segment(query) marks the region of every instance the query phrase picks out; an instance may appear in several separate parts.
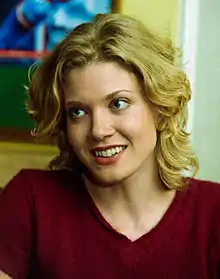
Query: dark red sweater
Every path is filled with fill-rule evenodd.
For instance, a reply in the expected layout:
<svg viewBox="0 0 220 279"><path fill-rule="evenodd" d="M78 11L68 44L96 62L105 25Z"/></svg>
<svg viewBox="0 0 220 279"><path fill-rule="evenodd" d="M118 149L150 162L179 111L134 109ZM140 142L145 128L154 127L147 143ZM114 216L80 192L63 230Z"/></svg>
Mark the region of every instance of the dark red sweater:
<svg viewBox="0 0 220 279"><path fill-rule="evenodd" d="M178 192L173 202L161 221L154 229L133 243L124 236L116 232L104 219L96 207L82 183L70 173L63 171L40 171L26 170L20 172L8 185L0 196L0 269L15 279L27 278L48 279L140 279L215 279L220 278L220 185L208 182L193 180L187 191Z"/></svg>

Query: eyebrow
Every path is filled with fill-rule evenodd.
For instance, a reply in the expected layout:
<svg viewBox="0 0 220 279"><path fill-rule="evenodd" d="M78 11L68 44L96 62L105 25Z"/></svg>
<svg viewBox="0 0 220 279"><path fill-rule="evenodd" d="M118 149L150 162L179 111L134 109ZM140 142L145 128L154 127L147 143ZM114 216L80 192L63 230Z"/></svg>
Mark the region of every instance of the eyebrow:
<svg viewBox="0 0 220 279"><path fill-rule="evenodd" d="M118 94L119 94L123 92L134 93L130 90L126 89L119 89L121 90L117 90L109 94L103 99L108 100L114 99ZM66 103L65 104L66 107L68 107L72 105L82 105L84 104L80 101L74 100L70 100L72 101L69 101Z"/></svg>

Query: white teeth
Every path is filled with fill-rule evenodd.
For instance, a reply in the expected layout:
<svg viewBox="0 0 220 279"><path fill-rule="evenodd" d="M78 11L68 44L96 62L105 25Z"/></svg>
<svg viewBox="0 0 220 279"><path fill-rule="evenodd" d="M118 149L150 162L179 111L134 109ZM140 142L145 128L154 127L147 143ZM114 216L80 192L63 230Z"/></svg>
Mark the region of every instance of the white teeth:
<svg viewBox="0 0 220 279"><path fill-rule="evenodd" d="M117 152L117 154L124 150L124 147L121 146L119 147L108 149L104 151L95 151L95 156L98 157L109 157L114 156Z"/></svg>
<svg viewBox="0 0 220 279"><path fill-rule="evenodd" d="M119 147L116 147L116 152L119 153L120 149Z"/></svg>
<svg viewBox="0 0 220 279"><path fill-rule="evenodd" d="M106 156L111 156L112 154L112 150L107 150L106 152Z"/></svg>
<svg viewBox="0 0 220 279"><path fill-rule="evenodd" d="M102 156L105 157L106 157L107 153L106 155L106 151L101 151Z"/></svg>

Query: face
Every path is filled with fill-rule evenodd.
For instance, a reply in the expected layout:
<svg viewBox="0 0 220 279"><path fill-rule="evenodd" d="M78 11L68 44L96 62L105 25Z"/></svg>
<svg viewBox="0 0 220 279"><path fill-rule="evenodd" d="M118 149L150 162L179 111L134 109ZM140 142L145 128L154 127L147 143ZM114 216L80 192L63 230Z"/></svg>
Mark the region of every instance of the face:
<svg viewBox="0 0 220 279"><path fill-rule="evenodd" d="M114 62L107 62L103 63L96 63L80 68L72 70L68 76L64 94L65 98L65 109L67 117L67 132L69 142L78 158L96 181L104 185L108 185L120 182L149 166L150 162L154 156L154 150L156 143L156 131L154 117L152 110L149 105L144 99L137 80L134 74L129 72Z"/></svg>

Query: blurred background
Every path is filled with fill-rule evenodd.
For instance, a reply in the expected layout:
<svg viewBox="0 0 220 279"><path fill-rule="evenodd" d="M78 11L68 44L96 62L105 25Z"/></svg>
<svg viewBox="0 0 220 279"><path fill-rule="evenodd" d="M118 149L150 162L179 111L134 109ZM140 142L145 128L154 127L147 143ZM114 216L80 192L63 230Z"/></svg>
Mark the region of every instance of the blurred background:
<svg viewBox="0 0 220 279"><path fill-rule="evenodd" d="M26 98L24 86L28 83L28 70L33 62L38 63L43 55L50 50L75 26L90 19L97 13L115 11L134 16L142 21L152 29L164 36L171 36L175 44L183 50L182 64L190 79L193 92L193 97L189 107L189 120L188 129L192 134L192 143L200 162L200 170L197 177L202 179L213 180L220 182L220 36L218 32L220 24L220 0L214 0L86 0L7 0L7 3L1 3L0 18L0 187L3 187L21 168L46 168L49 162L57 153L56 147L48 143L36 144L30 134L30 130L34 125L26 114L24 103Z"/></svg>

